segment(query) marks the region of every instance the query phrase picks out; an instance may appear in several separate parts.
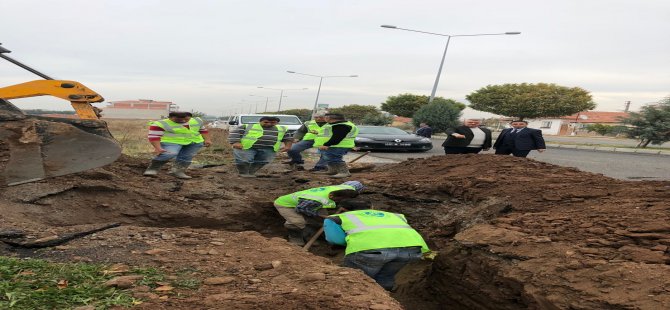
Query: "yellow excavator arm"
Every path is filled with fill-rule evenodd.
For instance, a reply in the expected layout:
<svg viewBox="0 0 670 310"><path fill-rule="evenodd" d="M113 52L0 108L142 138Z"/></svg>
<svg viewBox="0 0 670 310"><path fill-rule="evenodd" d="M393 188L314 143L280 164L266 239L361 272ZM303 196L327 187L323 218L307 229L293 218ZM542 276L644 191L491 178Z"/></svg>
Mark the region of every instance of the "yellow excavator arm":
<svg viewBox="0 0 670 310"><path fill-rule="evenodd" d="M100 110L90 104L104 101L103 97L80 83L66 80L55 80L5 55L10 52L0 46L0 57L44 78L46 80L38 80L0 88L0 160L0 185L14 185L41 180L45 178L65 175L103 166L115 161L121 155L121 148L109 131L106 122L100 120ZM79 118L75 119L45 117L25 114L8 100L37 96L52 96L69 101Z"/></svg>
<svg viewBox="0 0 670 310"><path fill-rule="evenodd" d="M104 98L77 81L53 80L36 80L28 82L0 88L0 98L6 100L40 96L53 96L70 101L72 106L80 119L100 119L96 110L90 103L100 102L104 101Z"/></svg>

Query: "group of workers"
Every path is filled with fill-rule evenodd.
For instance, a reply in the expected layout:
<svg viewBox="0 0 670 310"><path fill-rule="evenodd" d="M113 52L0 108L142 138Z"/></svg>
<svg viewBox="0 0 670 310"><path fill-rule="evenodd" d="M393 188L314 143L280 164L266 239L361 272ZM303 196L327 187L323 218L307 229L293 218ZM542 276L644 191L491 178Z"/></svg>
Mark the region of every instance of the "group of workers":
<svg viewBox="0 0 670 310"><path fill-rule="evenodd" d="M312 188L281 196L274 201L274 205L278 212L285 220L284 226L289 232L289 242L301 246L317 232L318 227L323 226L326 239L329 243L346 247L343 266L359 269L372 278L385 289L391 291L395 285L395 275L408 263L421 259L424 253L431 252L420 234L409 225L403 214L374 210L369 200L359 198L359 194L366 188L358 181L348 181L341 184ZM333 210L337 208L338 212L329 215L328 209Z"/></svg>
<svg viewBox="0 0 670 310"><path fill-rule="evenodd" d="M348 181L341 184L307 189L278 197L274 202L275 208L285 220L284 226L288 231L288 242L301 246L323 226L326 240L330 243L345 246L344 266L359 269L372 278L385 289L392 290L395 284L395 275L409 262L417 260L430 251L420 234L409 226L404 215L373 209L370 201L358 197L365 187L358 181ZM229 135L229 142L233 148L236 166L240 177L249 178L254 177L257 171L272 161L278 151L286 151L291 159L288 163L295 169L304 169L301 152L316 146L321 154L319 161L310 171L317 173L322 172L334 178L345 178L351 175L343 158L354 146L354 141L359 129L340 114L318 113L301 127L292 138L288 136L286 127L281 125L278 118L271 116L261 117L258 124L242 125ZM200 148L211 145L211 140L202 120L188 112L171 112L168 118L150 123L148 138L156 155L143 175L155 176L166 162L175 157L170 175L185 179L192 178L184 173ZM329 210L339 209L333 214L329 214Z"/></svg>
<svg viewBox="0 0 670 310"><path fill-rule="evenodd" d="M232 146L237 170L240 177L251 178L256 177L256 172L273 160L278 152L287 152L290 158L286 163L296 170L304 170L304 161L301 154L305 150L315 147L321 155L319 160L310 172L327 174L334 178L345 178L351 175L343 158L355 145L355 139L359 131L356 125L346 120L342 114L329 114L320 112L314 114L312 120L306 122L291 137L286 127L279 124L279 118L270 115L261 117L258 123L241 125L229 133L228 141ZM178 178L187 179L192 178L184 173L201 147L211 146L211 140L201 118L192 116L191 112L170 112L167 119L156 121L150 124L148 137L156 155L144 173L147 176L155 176L170 159L175 158L171 174Z"/></svg>

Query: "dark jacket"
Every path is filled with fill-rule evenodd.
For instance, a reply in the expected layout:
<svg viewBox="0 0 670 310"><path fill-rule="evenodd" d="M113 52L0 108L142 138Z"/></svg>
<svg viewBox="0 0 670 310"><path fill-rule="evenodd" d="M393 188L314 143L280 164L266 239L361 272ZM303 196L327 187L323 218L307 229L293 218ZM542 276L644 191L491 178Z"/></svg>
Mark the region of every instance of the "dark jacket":
<svg viewBox="0 0 670 310"><path fill-rule="evenodd" d="M427 138L431 138L432 134L432 130L433 131L431 127L421 127L423 128L419 128L416 132L416 135L422 136Z"/></svg>
<svg viewBox="0 0 670 310"><path fill-rule="evenodd" d="M516 136L514 140L514 149L519 150L529 150L546 149L545 142L542 136L542 131L537 129L529 128L525 128L519 132L515 134ZM513 128L509 128L503 130L495 141L494 148L498 148L502 147L505 143L507 139L510 139L510 135L509 135Z"/></svg>
<svg viewBox="0 0 670 310"><path fill-rule="evenodd" d="M464 125L454 128L450 128L445 131L448 137L442 145L444 147L467 147L470 143L474 137L472 130L468 127ZM483 127L479 127L485 134L485 140L482 149L488 149L491 147L492 139L492 134L490 130ZM452 136L455 132L456 133L464 135L466 137L460 139Z"/></svg>

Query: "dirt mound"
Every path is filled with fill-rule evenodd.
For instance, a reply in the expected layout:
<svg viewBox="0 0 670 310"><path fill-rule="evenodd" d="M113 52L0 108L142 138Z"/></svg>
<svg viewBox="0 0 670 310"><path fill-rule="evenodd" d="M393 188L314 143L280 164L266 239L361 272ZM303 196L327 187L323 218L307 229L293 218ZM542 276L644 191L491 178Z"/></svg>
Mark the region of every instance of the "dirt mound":
<svg viewBox="0 0 670 310"><path fill-rule="evenodd" d="M393 198L384 207L404 213L440 253L423 288L414 287L404 295L417 295L424 289L438 297L442 304L457 308L515 309L522 307L550 309L559 308L591 309L620 308L660 309L670 307L670 252L670 182L629 182L615 180L599 175L524 159L491 155L461 155L432 157L384 167L365 175L366 183L374 183L376 199Z"/></svg>
<svg viewBox="0 0 670 310"><path fill-rule="evenodd" d="M419 159L377 168L374 172L355 173L353 177L368 186L362 197L371 199L377 208L406 214L411 224L426 237L431 247L440 253L433 264L423 262L406 269L398 276L399 289L392 295L408 309L516 309L521 308L554 309L566 308L585 309L624 308L657 309L670 308L670 225L670 182L628 182L525 159L488 155L455 155ZM182 297L148 301L143 307L174 309L209 308L259 308L316 309L355 308L396 309L400 306L368 278L358 272L332 265L342 257L322 243L314 251L327 258L314 256L275 237L284 235L283 221L272 207L272 199L290 192L340 182L303 172L289 172L279 164L263 169L258 179L237 178L232 164L191 170L194 180L181 181L164 174L154 179L140 176L148 161L124 157L114 164L86 172L0 190L0 228L24 231L28 241L116 222L123 225L73 241L64 246L37 251L0 248L2 255L36 256L60 260L85 260L159 266L170 272L180 268L197 268L199 280L212 277L235 279L222 285L202 285L197 292L179 292ZM268 267L276 260L283 261L279 267Z"/></svg>
<svg viewBox="0 0 670 310"><path fill-rule="evenodd" d="M47 258L51 260L123 263L134 266L155 265L172 274L184 268L198 269L197 280L204 281L208 278L235 279L220 285L203 285L196 291L178 291L163 299L149 299L139 308L184 309L222 308L229 309L334 309L401 309L400 305L370 279L358 271L337 267L331 260L313 255L276 237L285 235L283 222L272 205L274 199L289 192L333 182L324 177L309 180L303 175L288 175L281 165L274 165L261 170L259 178L251 180L237 177L232 164L191 170L192 180L179 180L163 173L157 178L148 178L141 175L148 162L125 156L111 165L81 173L0 189L0 206L3 215L0 219L0 232L20 232L26 235L21 240L27 242L46 240L110 223L122 223L121 227L110 229L54 247L41 250L13 248L0 242L0 255L14 255ZM329 250L323 243L315 248ZM281 266L271 266L278 261Z"/></svg>

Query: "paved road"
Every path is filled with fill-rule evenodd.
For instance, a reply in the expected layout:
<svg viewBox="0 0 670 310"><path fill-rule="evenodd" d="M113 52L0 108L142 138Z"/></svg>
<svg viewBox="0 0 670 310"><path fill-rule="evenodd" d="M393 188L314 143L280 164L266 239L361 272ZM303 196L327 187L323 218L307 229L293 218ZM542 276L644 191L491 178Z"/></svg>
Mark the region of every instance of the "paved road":
<svg viewBox="0 0 670 310"><path fill-rule="evenodd" d="M581 170L603 174L614 178L632 180L644 179L649 180L670 180L670 156L606 152L600 152L576 149L563 149L551 148L541 154L534 151L528 157L545 162L568 167L575 167ZM444 140L433 139L434 148L430 151L423 153L400 153L374 152L369 155L367 161L384 163L401 161L411 157L418 158L439 155L444 155L441 144Z"/></svg>
<svg viewBox="0 0 670 310"><path fill-rule="evenodd" d="M546 136L545 134L544 138L546 142L551 143L551 142L567 144L571 143L578 144L608 145L619 146L632 147L636 147L639 142L638 140L630 139L607 137L601 137L597 136L591 137L583 137L561 136ZM649 147L655 147L670 148L670 142L667 142L661 145L656 145L650 144Z"/></svg>

